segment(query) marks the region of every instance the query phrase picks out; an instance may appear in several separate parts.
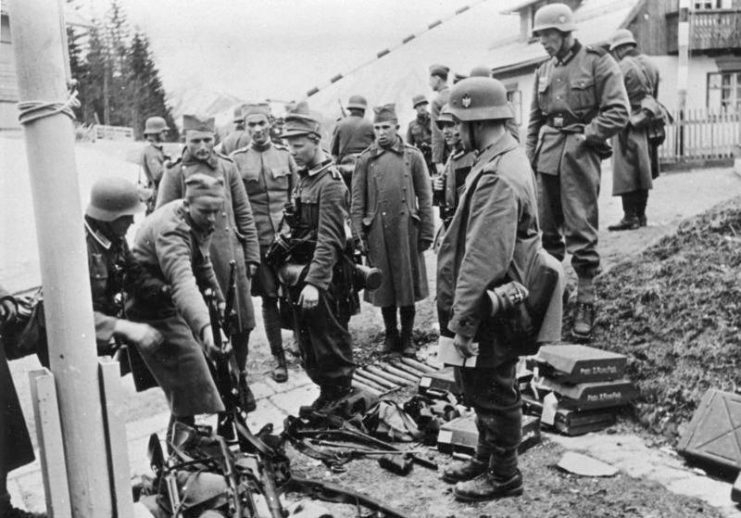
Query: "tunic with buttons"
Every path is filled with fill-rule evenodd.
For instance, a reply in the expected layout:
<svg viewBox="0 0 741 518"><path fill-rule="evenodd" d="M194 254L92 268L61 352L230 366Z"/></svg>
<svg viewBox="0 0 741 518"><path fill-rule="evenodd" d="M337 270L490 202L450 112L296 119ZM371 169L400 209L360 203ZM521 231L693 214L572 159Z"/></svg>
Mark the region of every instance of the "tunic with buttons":
<svg viewBox="0 0 741 518"><path fill-rule="evenodd" d="M433 99L431 105L432 134L431 137L432 155L431 159L433 163L437 163L444 164L450 151L446 144L441 131L436 122L439 117L442 107L448 103L450 92L448 85L441 89Z"/></svg>
<svg viewBox="0 0 741 518"><path fill-rule="evenodd" d="M221 146L220 150L222 154L229 155L235 151L249 145L251 141L249 134L245 129L236 129L225 137L220 146Z"/></svg>
<svg viewBox="0 0 741 518"><path fill-rule="evenodd" d="M250 291L250 282L247 276L246 263L260 265L260 252L254 220L243 182L232 160L215 152L207 162L194 159L186 148L181 158L167 169L161 183L157 201L158 207L177 199L183 198L185 194L185 180L194 174L201 173L224 180L225 190L224 210L218 215L211 243L211 258L216 276L223 293L227 293L228 289L230 269L229 263L233 260L236 264L236 295L234 305L237 317L237 324L234 328L235 333L251 330L255 327L254 312Z"/></svg>
<svg viewBox="0 0 741 518"><path fill-rule="evenodd" d="M412 305L428 296L428 282L423 254L419 250L420 243L424 241L431 243L434 235L434 223L431 202L431 188L427 169L420 151L402 142L398 136L396 142L387 150L375 143L360 155L353 177L351 216L354 233L368 242L370 264L383 272L383 280L379 289L364 292L366 300L379 307Z"/></svg>

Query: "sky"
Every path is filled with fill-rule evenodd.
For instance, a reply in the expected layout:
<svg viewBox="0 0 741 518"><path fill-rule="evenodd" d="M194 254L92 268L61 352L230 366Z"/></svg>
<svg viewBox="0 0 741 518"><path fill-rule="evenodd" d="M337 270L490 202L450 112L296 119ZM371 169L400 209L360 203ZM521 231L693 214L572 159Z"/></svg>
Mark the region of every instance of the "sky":
<svg viewBox="0 0 741 518"><path fill-rule="evenodd" d="M326 83L335 74L344 72L374 57L377 52L400 42L405 36L422 31L433 21L450 16L461 6L474 5L470 10L408 45L414 58L409 67L419 68L423 77L428 65L436 61L435 47L457 48L464 57L467 53L480 55L502 30L502 22L517 25L517 17L502 17L498 13L515 2L511 0L303 0L121 0L132 24L145 32L150 39L166 90L171 92L185 88L210 90L230 94L243 99L299 99L312 87ZM95 9L104 6L106 0L88 0ZM432 50L426 55L413 54L426 46ZM445 27L458 23L461 28L453 33ZM378 77L372 81L382 82L394 79Z"/></svg>

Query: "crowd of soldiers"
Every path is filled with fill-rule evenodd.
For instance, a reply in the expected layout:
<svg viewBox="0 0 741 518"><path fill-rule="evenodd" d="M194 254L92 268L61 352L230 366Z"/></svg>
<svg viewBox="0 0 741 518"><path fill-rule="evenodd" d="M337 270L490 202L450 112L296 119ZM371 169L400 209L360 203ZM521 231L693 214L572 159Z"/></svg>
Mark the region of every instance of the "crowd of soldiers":
<svg viewBox="0 0 741 518"><path fill-rule="evenodd" d="M319 388L319 398L301 411L321 412L350 393L355 365L348 322L360 309L355 268L358 254L384 275L377 289L365 291L365 299L381 310L386 333L380 353L416 354L413 336L416 303L429 295L424 252L433 247L437 256L436 300L441 336L450 338L462 358L478 357L475 366L458 369L467 404L475 408L480 439L473 459L444 469L443 480L456 484L454 495L461 500L472 501L522 494L523 486L517 460L523 412L514 374L518 357L533 352L540 343L560 341L563 300L562 262L567 251L578 278L573 336L589 340L594 320L594 277L599 273L598 202L601 161L614 152L614 194L622 197L625 216L612 230L634 229L646 224L646 203L652 179L658 174L655 146L640 118L646 118L646 100L657 96L658 74L627 30L617 31L608 50L583 45L573 37L574 16L565 4L550 4L536 11L533 30L551 58L537 69L529 120L523 146L505 88L481 66L449 88L449 68L439 64L430 67L431 104L422 94L411 99L417 114L402 139L394 104L374 107L372 122L366 119L367 101L357 94L348 100L349 115L337 124L327 153L322 145L320 123L303 102L286 115L280 135L275 133L267 104L246 104L234 114L241 125L216 148L214 120L187 115L182 119L185 144L181 156L170 160L162 150L168 128L161 117L148 119L142 166L149 186L143 191L125 179L105 178L95 183L84 218L99 354L124 346L139 390L158 385L165 393L174 422L194 423L194 415L222 413L219 430L226 430L224 407L207 364L220 354L203 292L213 292L221 312L231 288L229 337L244 378L251 329L255 327L252 295L262 298L262 318L275 365L271 374L277 383L288 379L281 329L292 328L306 373ZM135 214L147 211L130 249L125 238ZM1 294L0 317L13 319L13 297ZM4 473L20 464L5 453L9 441L2 440ZM436 237L433 197L439 205L441 224ZM0 496L0 509L10 508L9 498Z"/></svg>

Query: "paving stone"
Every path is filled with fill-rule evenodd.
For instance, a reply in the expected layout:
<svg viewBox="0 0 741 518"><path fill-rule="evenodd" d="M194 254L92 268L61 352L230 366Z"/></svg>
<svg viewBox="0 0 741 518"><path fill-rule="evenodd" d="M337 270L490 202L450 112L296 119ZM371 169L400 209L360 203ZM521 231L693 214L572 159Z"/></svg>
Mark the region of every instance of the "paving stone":
<svg viewBox="0 0 741 518"><path fill-rule="evenodd" d="M257 402L257 409L248 414L247 423L253 433L256 433L265 425L272 423L274 429L274 433L280 433L283 429L283 422L287 414L282 409L277 406L269 399L262 399Z"/></svg>
<svg viewBox="0 0 741 518"><path fill-rule="evenodd" d="M314 383L283 393L274 395L270 399L277 407L287 414L293 415L297 415L300 406L311 404L319 395L319 389Z"/></svg>
<svg viewBox="0 0 741 518"><path fill-rule="evenodd" d="M270 397L276 393L274 389L264 381L249 382L249 386L255 397L257 401L258 400Z"/></svg>
<svg viewBox="0 0 741 518"><path fill-rule="evenodd" d="M282 393L289 392L297 388L312 384L311 381L303 370L295 369L289 369L289 379L284 383L277 383L268 375L264 377L263 382L267 384L276 393Z"/></svg>

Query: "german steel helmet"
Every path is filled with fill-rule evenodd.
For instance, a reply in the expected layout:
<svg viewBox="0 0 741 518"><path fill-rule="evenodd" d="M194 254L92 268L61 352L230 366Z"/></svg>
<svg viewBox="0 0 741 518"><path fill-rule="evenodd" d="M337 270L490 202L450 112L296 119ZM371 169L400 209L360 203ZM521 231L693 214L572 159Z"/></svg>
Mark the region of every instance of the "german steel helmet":
<svg viewBox="0 0 741 518"><path fill-rule="evenodd" d="M575 30L574 15L570 7L562 3L552 3L544 6L537 10L534 17L533 27L532 32L536 37L538 32L548 29L555 29L564 32L570 32Z"/></svg>
<svg viewBox="0 0 741 518"><path fill-rule="evenodd" d="M353 108L354 109L358 109L367 110L367 100L363 96L357 95L352 95L348 101L347 108L349 109Z"/></svg>
<svg viewBox="0 0 741 518"><path fill-rule="evenodd" d="M505 88L499 80L483 77L471 77L461 81L452 87L449 98L449 109L453 117L463 122L482 120L497 120L513 118L513 114L507 99Z"/></svg>
<svg viewBox="0 0 741 518"><path fill-rule="evenodd" d="M441 109L440 113L436 121L436 125L441 129L444 124L453 124L455 123L449 104L446 103Z"/></svg>
<svg viewBox="0 0 741 518"><path fill-rule="evenodd" d="M611 52L618 47L624 45L628 44L637 45L634 37L631 31L627 29L623 28L616 31L613 35L610 40L610 45L609 49Z"/></svg>
<svg viewBox="0 0 741 518"><path fill-rule="evenodd" d="M144 135L160 133L162 131L171 129L167 125L164 118L157 116L147 118L145 124Z"/></svg>
<svg viewBox="0 0 741 518"><path fill-rule="evenodd" d="M106 177L96 181L91 190L90 202L85 211L86 215L100 221L111 222L122 216L131 216L145 210L145 205L141 203L136 185L125 178L117 177Z"/></svg>

